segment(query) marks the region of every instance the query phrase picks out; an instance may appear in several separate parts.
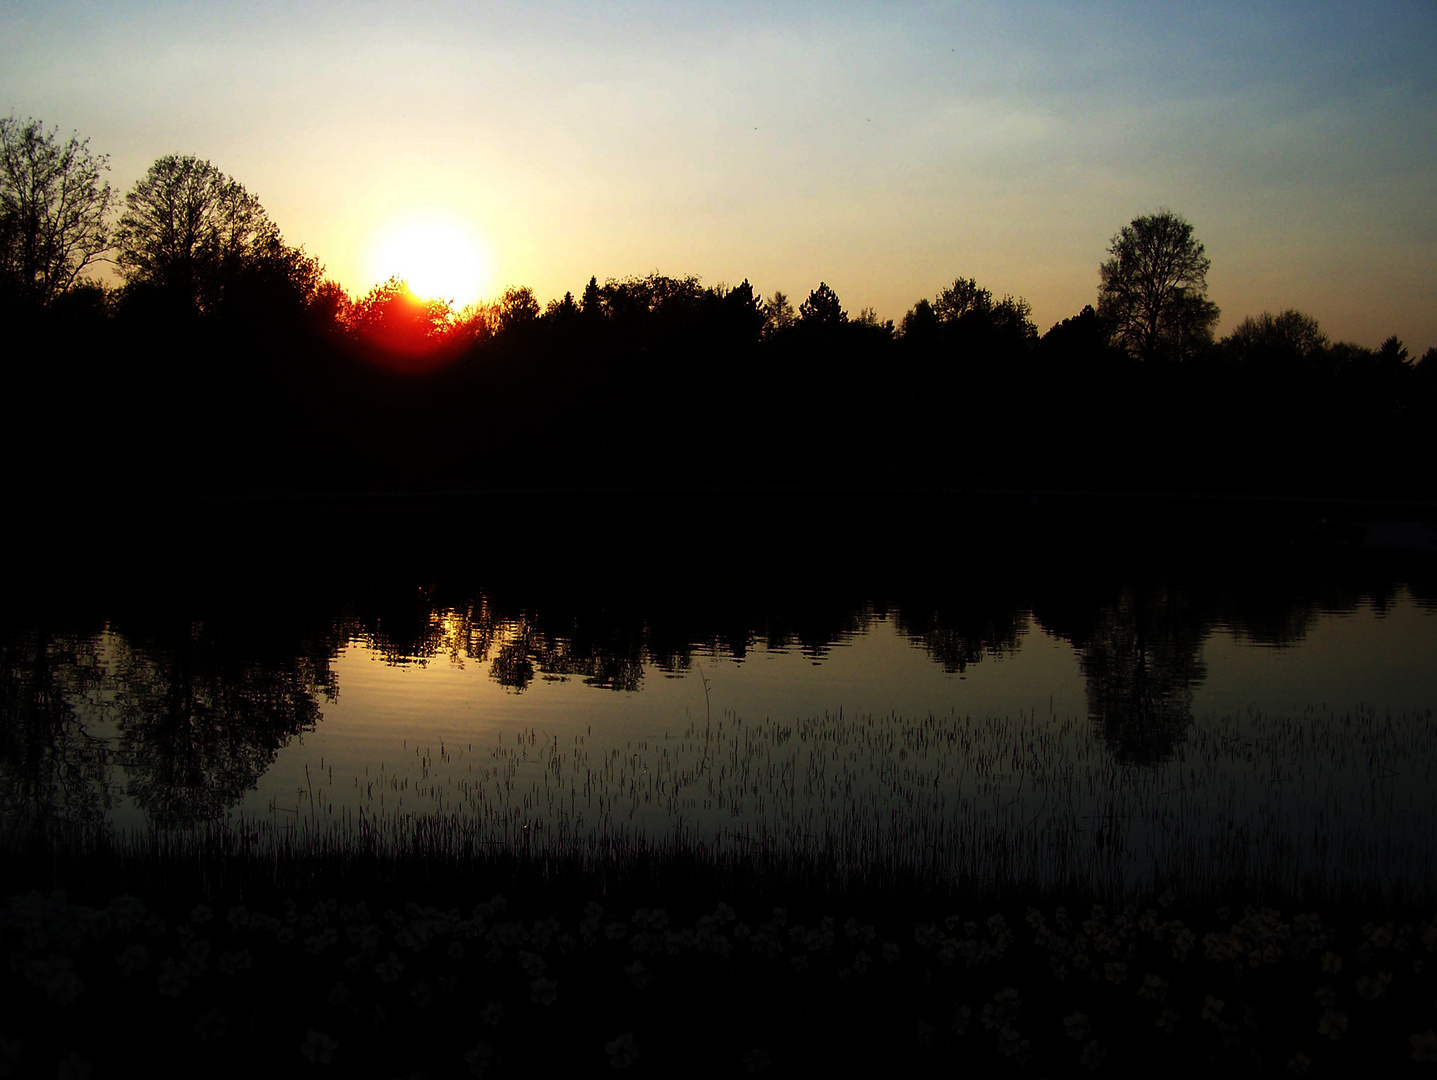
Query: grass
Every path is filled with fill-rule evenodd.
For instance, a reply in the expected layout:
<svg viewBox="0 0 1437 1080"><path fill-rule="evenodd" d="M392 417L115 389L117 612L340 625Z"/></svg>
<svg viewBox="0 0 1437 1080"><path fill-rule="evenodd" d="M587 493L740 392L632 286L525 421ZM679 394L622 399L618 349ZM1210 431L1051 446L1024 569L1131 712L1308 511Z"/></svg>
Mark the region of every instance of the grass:
<svg viewBox="0 0 1437 1080"><path fill-rule="evenodd" d="M272 830L299 846L415 850L461 858L492 849L602 866L629 851L660 852L667 857L820 868L835 882L919 880L979 896L990 889L1073 890L1112 904L1171 887L1192 898L1242 891L1256 901L1303 902L1355 895L1373 903L1425 902L1437 895L1437 728L1431 715L1309 711L1296 716L1232 715L1195 720L1169 760L1155 766L1124 765L1109 752L1097 727L1085 718L861 717L827 714L789 722L747 722L732 713L646 738L606 744L589 733L564 739L532 729L482 745L406 746L411 758L382 765L371 775L332 779L323 762L290 811L241 822L241 829Z"/></svg>

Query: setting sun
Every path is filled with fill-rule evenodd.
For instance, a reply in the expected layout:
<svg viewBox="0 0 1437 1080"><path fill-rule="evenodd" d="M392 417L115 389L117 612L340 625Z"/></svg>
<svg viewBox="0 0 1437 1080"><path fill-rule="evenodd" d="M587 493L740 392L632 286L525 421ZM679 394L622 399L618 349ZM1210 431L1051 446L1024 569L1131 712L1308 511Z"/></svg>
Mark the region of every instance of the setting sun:
<svg viewBox="0 0 1437 1080"><path fill-rule="evenodd" d="M473 302L489 290L489 263L478 242L466 228L452 223L430 220L397 223L379 235L372 248L371 273L374 280L381 282L395 276L405 281L416 296L447 300L460 307Z"/></svg>

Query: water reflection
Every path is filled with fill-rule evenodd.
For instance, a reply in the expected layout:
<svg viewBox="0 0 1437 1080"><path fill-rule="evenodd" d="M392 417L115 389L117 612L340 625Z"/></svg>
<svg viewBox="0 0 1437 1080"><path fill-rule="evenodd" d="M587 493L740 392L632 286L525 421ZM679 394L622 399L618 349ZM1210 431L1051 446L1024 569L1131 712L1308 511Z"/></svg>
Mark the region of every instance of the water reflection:
<svg viewBox="0 0 1437 1080"><path fill-rule="evenodd" d="M127 794L158 824L170 825L219 818L253 788L273 762L279 749L298 733L315 728L321 717L320 696L333 700L338 690L329 668L333 656L254 656L245 641L230 642L201 622L163 636L112 635L106 673L108 709L120 734L118 749L128 777Z"/></svg>
<svg viewBox="0 0 1437 1080"><path fill-rule="evenodd" d="M1192 730L1194 695L1207 678L1203 648L1215 630L1229 630L1245 642L1297 647L1323 614L1370 603L1380 613L1404 592L1432 596L1430 566L1293 557L1291 529L1276 544L1235 547L1215 558L1209 536L1187 547L1171 542L1150 559L1151 535L1121 544L1122 528L1055 548L1043 522L1009 520L990 530L969 529L961 546L942 530L878 543L872 533L813 546L802 558L762 551L695 569L645 549L585 551L531 537L459 560L428 547L397 547L391 534L372 537L357 564L324 537L330 559L278 574L273 561L252 560L255 575L212 574L200 588L180 572L150 580L187 582L184 587L119 591L108 578L65 573L66 588L21 597L0 636L0 807L10 821L94 822L126 798L155 823L173 824L221 818L259 784L284 746L321 723L324 705L341 692L332 666L346 645L360 642L391 666L485 666L488 678L517 695L532 694L537 683L561 679L620 694L643 693L653 675L683 674L703 655L743 662L756 651L798 653L820 667L832 652L886 622L942 671L960 677L986 661L1014 656L1039 629L1071 646L1085 685L1088 717L1115 763L1152 768L1172 759Z"/></svg>
<svg viewBox="0 0 1437 1080"><path fill-rule="evenodd" d="M107 678L98 634L54 633L42 627L0 637L0 815L25 827L55 823L94 824L113 806L112 753L110 743L97 729L85 706L96 701Z"/></svg>
<svg viewBox="0 0 1437 1080"><path fill-rule="evenodd" d="M1101 731L1103 742L1118 761L1138 765L1158 765L1171 757L1193 723L1192 694L1207 676L1200 654L1209 631L1205 625L1177 606L1181 600L1167 592L1141 587L1125 591L1116 601L1097 610L1086 633L1075 644L1086 685L1089 718Z"/></svg>

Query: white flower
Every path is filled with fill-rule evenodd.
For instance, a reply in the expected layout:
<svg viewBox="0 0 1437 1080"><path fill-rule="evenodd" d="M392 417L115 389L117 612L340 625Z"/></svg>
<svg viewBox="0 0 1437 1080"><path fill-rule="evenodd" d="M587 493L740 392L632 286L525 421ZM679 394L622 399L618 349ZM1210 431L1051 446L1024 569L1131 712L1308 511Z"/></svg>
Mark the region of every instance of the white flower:
<svg viewBox="0 0 1437 1080"><path fill-rule="evenodd" d="M311 1029L306 1032L305 1042L300 1046L300 1053L312 1064L328 1064L332 1062L334 1052L338 1047L338 1043L327 1035Z"/></svg>
<svg viewBox="0 0 1437 1080"><path fill-rule="evenodd" d="M171 961L166 961L164 967L156 979L158 992L163 996L172 997L178 997L187 987L189 983L189 972L183 964L178 965Z"/></svg>
<svg viewBox="0 0 1437 1080"><path fill-rule="evenodd" d="M1151 973L1146 975L1143 983L1137 992L1142 996L1150 1000L1161 1001L1165 1000L1170 985L1169 981Z"/></svg>
<svg viewBox="0 0 1437 1080"><path fill-rule="evenodd" d="M630 1067L639 1055L639 1050L632 1033L625 1032L612 1041L605 1044L605 1049L609 1056L611 1066L617 1069Z"/></svg>
<svg viewBox="0 0 1437 1080"><path fill-rule="evenodd" d="M1412 1060L1419 1063L1437 1063L1437 1033L1430 1029L1420 1034L1414 1033L1409 1036Z"/></svg>
<svg viewBox="0 0 1437 1080"><path fill-rule="evenodd" d="M253 964L253 957L249 950L243 949L234 951L227 951L220 956L217 965L220 972L226 975L233 975L242 970L249 969Z"/></svg>
<svg viewBox="0 0 1437 1080"><path fill-rule="evenodd" d="M1081 1065L1093 1071L1100 1067L1106 1055L1106 1050L1095 1040L1090 1042L1084 1047L1079 1059Z"/></svg>
<svg viewBox="0 0 1437 1080"><path fill-rule="evenodd" d="M148 952L142 945L132 944L116 957L122 978L126 978L141 971L148 964L149 958Z"/></svg>
<svg viewBox="0 0 1437 1080"><path fill-rule="evenodd" d="M487 1043L481 1041L465 1053L464 1058L472 1075L481 1076L486 1072L493 1059L493 1048Z"/></svg>
<svg viewBox="0 0 1437 1080"><path fill-rule="evenodd" d="M91 1065L89 1061L77 1052L73 1052L59 1062L56 1075L58 1080L88 1080L91 1073Z"/></svg>
<svg viewBox="0 0 1437 1080"><path fill-rule="evenodd" d="M950 1027L957 1035L962 1036L966 1031L971 1021L972 1013L971 1007L966 1004L958 1004L955 1009L955 1018Z"/></svg>
<svg viewBox="0 0 1437 1080"><path fill-rule="evenodd" d="M651 980L651 973L640 960L636 960L624 969L625 973L636 988L643 989Z"/></svg>
<svg viewBox="0 0 1437 1080"><path fill-rule="evenodd" d="M376 963L374 970L380 975L383 982L388 983L397 980L405 966L394 951L390 951L387 960Z"/></svg>
<svg viewBox="0 0 1437 1080"><path fill-rule="evenodd" d="M202 1040L207 1041L220 1038L226 1033L228 1026L228 1018L223 1015L218 1006L201 1015L194 1024L194 1031Z"/></svg>

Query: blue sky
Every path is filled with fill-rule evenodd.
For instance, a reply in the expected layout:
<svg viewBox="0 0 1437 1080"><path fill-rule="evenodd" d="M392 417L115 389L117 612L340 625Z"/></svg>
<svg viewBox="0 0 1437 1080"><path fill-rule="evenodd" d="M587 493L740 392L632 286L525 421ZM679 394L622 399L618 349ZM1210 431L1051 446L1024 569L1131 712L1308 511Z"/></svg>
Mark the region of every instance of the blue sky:
<svg viewBox="0 0 1437 1080"><path fill-rule="evenodd" d="M545 299L588 280L657 270L802 295L825 279L853 312L866 305L893 319L961 274L1031 300L1040 329L1092 302L1107 241L1132 216L1166 206L1192 220L1214 264L1208 281L1228 328L1245 315L1294 306L1317 317L1332 335L1373 345L1395 331L1417 352L1437 343L1437 6L1429 1L1385 4L686 4L1 4L8 42L0 82L0 108L79 132L112 158L111 182L126 190L157 155L175 152L205 156L257 194L293 244L301 244L353 291L371 285L370 251L383 231L406 219L439 219L469 233L489 254L489 291L528 283Z"/></svg>

